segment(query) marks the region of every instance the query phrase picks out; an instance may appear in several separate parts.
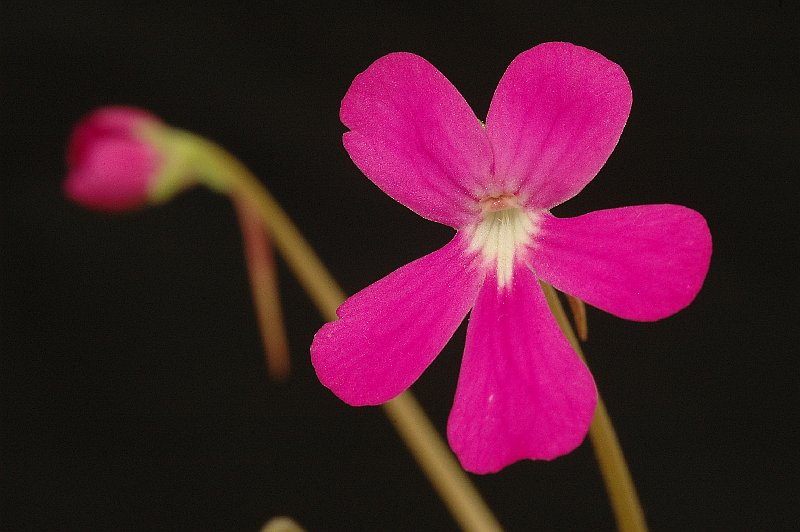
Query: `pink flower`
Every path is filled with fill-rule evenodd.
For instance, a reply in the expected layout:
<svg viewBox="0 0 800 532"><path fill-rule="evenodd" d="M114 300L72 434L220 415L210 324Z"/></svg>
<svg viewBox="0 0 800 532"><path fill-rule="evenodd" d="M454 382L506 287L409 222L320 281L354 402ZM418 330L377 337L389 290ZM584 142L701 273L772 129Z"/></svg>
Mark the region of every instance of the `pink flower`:
<svg viewBox="0 0 800 532"><path fill-rule="evenodd" d="M423 217L456 228L456 236L441 249L404 266L349 298L338 310L339 320L322 326L311 347L312 362L322 383L350 405L373 405L388 401L409 387L439 353L471 308L465 351L447 431L449 442L465 469L478 473L494 472L519 459L550 459L572 451L586 436L598 398L592 376L566 340L548 309L539 279L594 306L626 319L649 321L666 317L688 305L700 289L710 262L711 237L702 215L678 205L647 205L598 211L573 218L555 218L549 210L576 195L599 171L615 147L629 114L632 99L629 81L619 66L593 51L567 43L546 43L520 54L507 69L494 94L485 124L481 123L452 84L427 61L410 53L395 53L380 58L354 80L341 105L341 120L351 130L344 135L344 145L356 165L382 190Z"/></svg>
<svg viewBox="0 0 800 532"><path fill-rule="evenodd" d="M151 189L162 166L162 157L146 136L147 131L163 125L159 119L145 111L130 107L104 107L95 111L83 119L74 129L70 139L67 154L68 175L64 183L64 191L70 199L87 207L103 211L122 211L140 207L147 203Z"/></svg>

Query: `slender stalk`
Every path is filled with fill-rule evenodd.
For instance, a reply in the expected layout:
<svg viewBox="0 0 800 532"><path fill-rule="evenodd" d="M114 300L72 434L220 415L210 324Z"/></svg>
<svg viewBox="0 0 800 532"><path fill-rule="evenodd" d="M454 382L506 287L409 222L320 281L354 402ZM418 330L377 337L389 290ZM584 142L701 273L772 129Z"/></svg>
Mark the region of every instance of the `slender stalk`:
<svg viewBox="0 0 800 532"><path fill-rule="evenodd" d="M464 530L475 531L498 531L502 530L499 524L489 508L445 444L413 395L409 390L383 405L389 418L393 423L419 464L425 472L458 523Z"/></svg>
<svg viewBox="0 0 800 532"><path fill-rule="evenodd" d="M623 532L641 532L647 530L646 522L631 475L626 463L620 444L602 398L598 394L598 401L594 417L589 432L596 458L600 468L619 530ZM570 343L582 359L586 362L582 350L554 288L545 283L541 283L551 310Z"/></svg>
<svg viewBox="0 0 800 532"><path fill-rule="evenodd" d="M345 294L324 266L288 216L260 182L240 161L214 143L198 137L197 141L208 158L202 162L216 175L227 177L227 191L236 201L248 202L260 215L261 221L289 266L326 320L331 321L337 319L336 310L345 298ZM500 525L466 474L453 457L448 448L409 390L382 406L408 447L459 525L467 531L501 531Z"/></svg>
<svg viewBox="0 0 800 532"><path fill-rule="evenodd" d="M567 295L567 300L573 315L573 320L575 324L575 329L580 340L585 343L588 339L588 325L585 304L582 300L568 294Z"/></svg>
<svg viewBox="0 0 800 532"><path fill-rule="evenodd" d="M253 301L266 358L266 365L270 379L283 380L288 377L290 370L290 362L287 336L281 308L276 267L268 234L265 230L258 211L240 197L233 197L233 203L240 221L245 258L249 276Z"/></svg>

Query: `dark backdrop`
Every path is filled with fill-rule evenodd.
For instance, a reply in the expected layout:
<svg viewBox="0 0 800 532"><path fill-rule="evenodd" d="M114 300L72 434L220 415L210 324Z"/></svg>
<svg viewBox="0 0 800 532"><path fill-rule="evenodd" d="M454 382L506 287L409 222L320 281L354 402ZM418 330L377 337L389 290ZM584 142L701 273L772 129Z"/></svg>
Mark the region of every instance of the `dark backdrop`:
<svg viewBox="0 0 800 532"><path fill-rule="evenodd" d="M358 171L342 148L338 106L353 77L384 53L406 49L428 58L457 86L482 118L497 82L514 55L546 40L567 40L599 51L625 68L634 92L633 112L618 147L598 177L577 197L558 209L560 216L640 203L680 203L704 213L714 236L714 254L706 284L693 305L673 317L653 324L629 323L590 308L589 362L615 423L653 529L784 529L797 524L796 493L796 266L787 252L797 246L798 4L772 1L747 9L720 2L697 6L595 8L589 2L446 4L421 8L398 4L326 8L308 2L174 5L166 2L124 7L105 3L65 6L4 2L0 11L0 123L2 223L1 528L5 530L255 530L270 516L287 513L312 530L453 529L454 524L379 408L350 408L316 382L307 349L322 320L282 263L280 274L295 371L288 383L268 383L251 306L235 214L224 198L196 189L164 206L118 217L87 212L61 197L64 141L75 119L99 105L124 102L148 108L173 124L207 135L240 156L266 183L349 293L447 242L452 230L424 220L387 198ZM551 463L524 462L474 480L508 529L611 529L614 523L591 450L588 444ZM413 388L441 431L451 405L464 339L464 327Z"/></svg>

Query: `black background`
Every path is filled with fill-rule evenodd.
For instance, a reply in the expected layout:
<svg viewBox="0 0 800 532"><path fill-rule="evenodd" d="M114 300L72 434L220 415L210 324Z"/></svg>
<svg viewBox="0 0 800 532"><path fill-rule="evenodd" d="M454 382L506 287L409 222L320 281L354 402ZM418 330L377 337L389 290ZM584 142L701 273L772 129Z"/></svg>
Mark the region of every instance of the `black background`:
<svg viewBox="0 0 800 532"><path fill-rule="evenodd" d="M455 525L379 408L348 408L316 381L307 348L322 320L282 263L280 274L295 371L288 383L268 383L251 305L235 214L226 199L198 188L163 206L117 217L87 212L61 197L64 142L74 121L100 104L125 103L148 108L172 124L201 133L234 152L265 181L349 294L450 240L451 229L421 219L383 194L358 171L342 148L338 106L353 77L386 52L415 51L439 67L483 118L497 82L513 56L543 41L565 40L597 50L623 67L632 85L635 104L619 145L601 173L579 196L554 211L560 216L641 203L680 203L704 213L714 237L714 256L704 288L689 309L653 324L626 322L590 308L587 356L621 439L653 530L727 530L786 529L796 525L796 266L788 252L797 246L798 3L770 1L747 9L724 3L598 8L587 2L447 4L423 8L397 4L326 8L306 3L244 3L231 7L201 3L39 5L5 2L0 9L2 263L2 427L0 528L7 530L255 530L272 515L289 514L311 530L454 529ZM474 481L508 529L612 529L613 520L590 447L588 443L555 462L522 462ZM413 388L441 431L451 406L464 339L464 326Z"/></svg>

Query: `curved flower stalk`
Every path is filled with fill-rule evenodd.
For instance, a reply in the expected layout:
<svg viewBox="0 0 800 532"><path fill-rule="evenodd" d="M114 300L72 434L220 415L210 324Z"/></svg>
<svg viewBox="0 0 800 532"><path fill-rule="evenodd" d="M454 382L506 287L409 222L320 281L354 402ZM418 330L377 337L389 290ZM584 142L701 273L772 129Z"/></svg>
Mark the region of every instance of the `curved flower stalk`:
<svg viewBox="0 0 800 532"><path fill-rule="evenodd" d="M256 217L262 231L269 232L283 257L325 319L333 319L345 295L291 220L257 178L236 158L216 144L189 132L169 127L149 113L128 106L98 109L75 127L68 151L69 174L65 182L65 191L71 199L88 207L103 211L121 211L165 201L181 190L195 183L202 183L217 191L228 194L240 215L247 254L260 253L264 242L248 243L248 235L254 234ZM388 417L456 520L465 531L499 531L500 525L468 477L460 468L413 395L407 391L383 405ZM275 282L275 277L253 279L254 272L249 260L251 282ZM262 257L256 266L259 270L272 266L272 260ZM277 285L265 296L277 306ZM264 294L255 294L257 305ZM262 332L270 326L262 323Z"/></svg>
<svg viewBox="0 0 800 532"><path fill-rule="evenodd" d="M95 110L78 123L72 132L67 151L68 174L64 182L64 191L69 198L79 204L98 211L123 212L167 201L183 190L197 183L202 183L219 192L227 193L233 203L239 218L251 289L270 376L277 379L287 378L289 371L289 351L279 298L278 285L270 242L259 217L248 198L231 193L230 186L214 172L209 172L203 143L198 143L196 137L187 132L170 127L150 112L127 106L110 106Z"/></svg>
<svg viewBox="0 0 800 532"><path fill-rule="evenodd" d="M347 128L343 142L354 163L384 192L423 217L453 227L457 233L445 247L404 266L349 298L337 311L339 319L320 328L311 347L312 362L322 383L349 405L379 405L407 389L432 362L471 309L465 351L447 431L449 441L464 468L475 473L495 472L520 459L551 459L569 452L583 441L595 411L598 396L591 374L564 336L549 309L539 280L608 312L627 319L646 321L664 318L687 306L700 290L709 265L712 238L702 215L678 205L647 205L598 211L573 218L555 218L549 210L576 195L597 174L618 142L633 101L628 79L620 67L594 51L567 43L545 43L515 57L496 89L485 123L480 122L454 86L426 60L411 53L393 53L379 59L355 79L342 102L340 117Z"/></svg>

